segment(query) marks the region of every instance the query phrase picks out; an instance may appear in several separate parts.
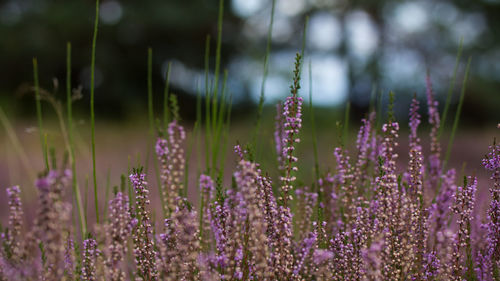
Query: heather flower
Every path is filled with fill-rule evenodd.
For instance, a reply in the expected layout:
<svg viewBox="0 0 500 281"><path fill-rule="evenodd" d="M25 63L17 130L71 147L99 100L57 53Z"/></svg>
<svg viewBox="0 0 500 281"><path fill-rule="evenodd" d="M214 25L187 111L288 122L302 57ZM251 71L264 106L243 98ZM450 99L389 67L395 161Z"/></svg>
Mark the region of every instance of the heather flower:
<svg viewBox="0 0 500 281"><path fill-rule="evenodd" d="M83 241L83 258L81 279L85 281L93 281L97 280L96 271L96 261L99 254L99 250L97 248L97 243L94 239L90 238Z"/></svg>
<svg viewBox="0 0 500 281"><path fill-rule="evenodd" d="M334 155L336 159L337 166L336 173L334 177L335 185L335 190L339 190L339 196L341 205L345 211L343 215L344 215L343 220L351 223L354 212L355 206L354 200L355 198L355 188L353 184L354 176L352 167L349 162L351 158L347 155L347 151L340 147L336 147L334 151Z"/></svg>
<svg viewBox="0 0 500 281"><path fill-rule="evenodd" d="M237 171L233 174L237 185L241 192L243 199L246 204L246 228L248 232L248 243L244 250L249 253L248 262L253 269L252 274L254 278L260 279L264 279L268 278L270 270L267 268L267 264L269 255L268 247L268 240L266 235L267 225L265 218L264 220L263 206L262 202L258 196L258 187L259 172L256 164L245 160L240 160Z"/></svg>
<svg viewBox="0 0 500 281"><path fill-rule="evenodd" d="M169 152L168 143L166 139L162 138L158 138L156 144L156 152L158 160L160 164L161 191L163 200L162 205L164 212L167 212L168 208L173 204L171 198L170 194L172 193L170 189L173 185L172 184L172 166L170 163L171 154Z"/></svg>
<svg viewBox="0 0 500 281"><path fill-rule="evenodd" d="M158 138L156 145L156 151L161 169L162 191L164 201L165 199L163 209L172 211L176 205L175 201L178 196L179 191L182 189L183 183L184 168L185 164L183 143L186 139L186 135L183 127L179 125L177 119L168 124L168 140L163 138Z"/></svg>
<svg viewBox="0 0 500 281"><path fill-rule="evenodd" d="M354 247L349 238L350 232L340 232L330 241L331 245L331 250L333 251L334 255L332 263L334 267L334 271L332 280L359 280L359 272L353 259L354 255Z"/></svg>
<svg viewBox="0 0 500 281"><path fill-rule="evenodd" d="M14 186L7 188L7 192L9 208L9 225L10 227L8 232L6 244L11 254L11 260L15 262L20 262L21 257L23 254L23 247L21 237L22 237L21 232L23 225L23 212L22 205L20 197L20 190L19 186Z"/></svg>
<svg viewBox="0 0 500 281"><path fill-rule="evenodd" d="M475 201L475 195L477 184L477 179L474 177L468 177L466 186L462 187L458 187L456 195L454 196L455 200L454 204L451 208L454 213L458 215L457 226L458 224L458 230L454 240L454 250L452 254L452 273L455 280L460 280L461 277L465 268L463 265L464 260L463 259L462 250L467 250L466 256L471 257L470 248L470 242L471 222L473 218L472 214Z"/></svg>
<svg viewBox="0 0 500 281"><path fill-rule="evenodd" d="M203 248L209 247L210 241L210 228L209 224L210 220L210 209L211 203L214 198L215 194L215 184L210 176L202 174L199 179L199 184L201 199L201 203L203 215L201 223L202 223L200 230L200 240L201 238Z"/></svg>
<svg viewBox="0 0 500 281"><path fill-rule="evenodd" d="M299 53L296 56L293 85L291 87L291 96L287 97L283 107L284 128L283 151L283 156L285 160L285 173L283 177L281 177L282 185L281 187L283 204L286 208L289 198L289 191L293 189L292 185L296 178L293 174L299 169L295 164L299 160L295 155L295 144L300 142L300 138L298 136L302 122L302 114L301 112L303 99L297 95L300 88L300 65L301 57Z"/></svg>
<svg viewBox="0 0 500 281"><path fill-rule="evenodd" d="M125 273L121 268L121 263L123 262L127 249L127 241L132 231L137 226L137 219L133 219L130 213L129 206L129 200L128 196L119 191L109 203L109 213L108 217L110 221L107 226L106 237L106 245L108 245L108 252L106 264L108 268L109 275L109 279L114 281L125 280Z"/></svg>
<svg viewBox="0 0 500 281"><path fill-rule="evenodd" d="M184 172L185 161L183 143L186 139L186 135L183 127L178 124L177 120L173 120L168 126L169 142L171 156L170 160L170 164L173 165L172 174L172 183L174 187L176 194L182 189ZM173 189L170 196L174 196Z"/></svg>
<svg viewBox="0 0 500 281"><path fill-rule="evenodd" d="M195 211L190 210L188 203L178 198L179 204L172 213L171 218L165 220L165 233L160 234L160 242L161 272L163 280L195 280L197 277L200 246L199 241L199 227L197 215Z"/></svg>
<svg viewBox="0 0 500 281"><path fill-rule="evenodd" d="M430 213L435 219L434 238L434 244L440 244L439 239L438 241L437 236L442 234L445 228L452 201L452 197L455 192L457 188L455 182L456 173L454 169L450 169L446 174L442 175L442 180L440 192L436 198L436 202L431 207Z"/></svg>
<svg viewBox="0 0 500 281"><path fill-rule="evenodd" d="M314 247L317 241L317 232L313 231L308 233L308 234L303 240L299 248L297 256L297 261L294 266L293 273L294 276L300 276L300 272L306 272L310 271L309 266L305 263L310 257L314 251Z"/></svg>
<svg viewBox="0 0 500 281"><path fill-rule="evenodd" d="M372 125L374 121L375 117L375 112L373 112L369 115L369 119L361 119L362 124L357 135L356 146L358 152L357 159L354 169L353 176L353 187L364 186L368 178L367 169L369 161L370 156L369 155L371 147L370 146L370 137L372 133ZM355 196L360 195L356 194Z"/></svg>
<svg viewBox="0 0 500 281"><path fill-rule="evenodd" d="M488 220L486 226L487 230L486 243L486 250L483 259L486 268L483 270L484 274L491 277L496 276L500 276L500 145L494 143L490 148L490 151L482 161L483 166L488 170L493 172L490 178L493 182L493 186L491 186L489 190L492 198L487 216Z"/></svg>
<svg viewBox="0 0 500 281"><path fill-rule="evenodd" d="M315 249L312 256L312 260L317 269L313 272L316 280L332 280L333 268L331 261L335 255L332 251L325 249Z"/></svg>
<svg viewBox="0 0 500 281"><path fill-rule="evenodd" d="M35 184L39 191L39 204L40 204L35 222L35 233L37 240L37 244L41 243L44 245L46 260L45 267L43 271L43 279L54 280L62 279L65 247L65 235L70 232L71 204L62 201L63 195L71 180L71 174L70 170L60 171L51 170L46 176L39 178Z"/></svg>
<svg viewBox="0 0 500 281"><path fill-rule="evenodd" d="M368 275L368 280L383 280L381 276L381 272L383 265L382 266L381 253L383 248L385 244L383 239L378 238L373 241L369 247L362 249L362 255L364 267L364 274Z"/></svg>
<svg viewBox="0 0 500 281"><path fill-rule="evenodd" d="M138 221L137 226L134 230L134 251L137 270L136 275L140 280L157 280L158 276L155 262L156 252L154 246L153 236L153 231L150 218L150 212L146 209L150 202L148 197L149 191L147 187L147 183L145 180L145 174L139 172L135 172L129 177L135 191L136 199L136 212Z"/></svg>
<svg viewBox="0 0 500 281"><path fill-rule="evenodd" d="M376 179L376 198L378 201L378 213L377 217L379 220L381 230L387 229L389 225L395 221L391 221L396 217L392 213L398 211L400 202L396 171L396 160L398 156L394 151L395 147L398 145L396 139L398 136L399 124L396 122L390 122L392 123L384 124L382 129L385 134L382 144L382 152L380 166L380 175Z"/></svg>
<svg viewBox="0 0 500 281"><path fill-rule="evenodd" d="M279 170L284 170L285 166L285 162L286 156L284 153L283 145L285 144L285 136L284 119L282 110L283 110L281 102L277 102L276 106L275 129L274 134L275 148L277 157L278 167Z"/></svg>
<svg viewBox="0 0 500 281"><path fill-rule="evenodd" d="M425 280L434 280L437 278L439 270L441 266L440 262L436 255L437 254L433 251L429 252L431 253L427 253L424 255L423 266L423 270L422 279Z"/></svg>
<svg viewBox="0 0 500 281"><path fill-rule="evenodd" d="M292 243L292 236L293 232L292 227L292 214L290 208L286 208L283 206L279 206L278 213L279 219L277 223L278 235L278 248L274 250L273 256L274 260L273 264L275 269L275 274L277 278L286 279L291 275L292 271L293 263L294 259L291 251Z"/></svg>
<svg viewBox="0 0 500 281"><path fill-rule="evenodd" d="M66 245L64 255L64 272L68 279L73 279L74 275L73 276L75 269L75 258L74 253L75 251L74 242L69 233L68 232L68 236L66 240Z"/></svg>
<svg viewBox="0 0 500 281"><path fill-rule="evenodd" d="M428 120L431 127L430 137L431 139L431 153L429 156L429 170L430 186L434 189L436 189L441 171L441 158L440 160L441 147L438 138L438 133L440 126L440 118L438 110L438 101L435 99L432 87L431 80L429 74L426 77L426 89L428 109Z"/></svg>
<svg viewBox="0 0 500 281"><path fill-rule="evenodd" d="M296 228L298 231L299 235L296 239L302 240L311 230L311 225L313 212L317 202L318 194L315 192L305 192L301 189L297 189L296 192L296 215L297 213L296 220Z"/></svg>
<svg viewBox="0 0 500 281"><path fill-rule="evenodd" d="M417 129L420 122L420 115L418 114L419 104L414 96L410 109L410 120L409 124L410 128L410 146L408 170L408 180L409 198L406 198L408 218L410 222L411 240L412 245L415 256L415 260L411 261L413 265L416 279L423 279L421 268L424 258L425 246L427 238L427 216L425 211L424 202L423 175L423 163L422 148L420 145L420 140L417 135Z"/></svg>

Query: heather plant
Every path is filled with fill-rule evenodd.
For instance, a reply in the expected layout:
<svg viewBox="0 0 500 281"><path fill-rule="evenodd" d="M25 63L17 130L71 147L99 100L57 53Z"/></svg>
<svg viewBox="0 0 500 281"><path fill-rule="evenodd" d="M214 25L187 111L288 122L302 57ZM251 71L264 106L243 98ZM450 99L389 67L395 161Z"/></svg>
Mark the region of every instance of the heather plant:
<svg viewBox="0 0 500 281"><path fill-rule="evenodd" d="M148 103L150 127L149 151L153 154L154 170L140 167L129 170L110 200L104 200L108 211L99 215L95 153L93 98L94 92L92 83L91 100L92 160L96 225L89 225L77 182L73 137L71 85L69 81L71 45L68 44L67 123L61 122L68 158L62 166L51 165L43 128L41 99L51 95L38 87L37 60L34 60L34 87L39 128L45 168L36 179L38 206L32 229L25 225L21 197L22 187L14 186L6 188L9 206L9 225L0 231L0 280L478 280L500 280L500 147L495 141L481 163L491 174L489 207L485 215L478 212L477 204L489 202L475 195L481 183L475 175L465 175L463 184L456 183L461 173L446 167L451 141L443 158L440 140L449 103L440 117L429 73L426 78L427 121L430 126L429 144L418 133L423 120L420 102L415 94L409 109L407 163L400 163L398 152L405 126L394 115L395 95L391 92L387 119L380 108L371 110L362 121L353 146L346 142L349 111L347 106L341 141L329 151L335 167L325 167L319 162L315 134L312 134L315 160L313 181L308 183L297 171L304 171L298 147L302 144L303 98L300 85L305 50L296 54L289 96L276 107L274 145L276 164L273 171L263 169L259 160L256 140L262 120L263 89L254 134L248 144L234 145L234 167L230 175L225 174L225 152L227 147L231 107L226 87L227 71L220 84L220 51L223 7L221 0L219 18L214 81L209 80L209 37L206 50L205 116L202 116L201 91L197 100L197 118L192 134L182 124L175 94L169 93L168 72L165 86L162 121L155 130L151 73L152 49L148 50ZM195 183L188 181L188 160L195 142L201 155L201 141L205 144L205 162L199 160ZM155 177L162 213L155 213L150 200ZM469 60L459 103L452 130L452 140L456 130L467 79ZM187 192L189 185L199 190L198 202L189 202ZM97 8L92 51L92 81L97 38ZM265 78L270 50L269 41L264 66ZM55 106L59 111L58 117L63 120L62 107ZM307 113L313 114L312 104Z"/></svg>

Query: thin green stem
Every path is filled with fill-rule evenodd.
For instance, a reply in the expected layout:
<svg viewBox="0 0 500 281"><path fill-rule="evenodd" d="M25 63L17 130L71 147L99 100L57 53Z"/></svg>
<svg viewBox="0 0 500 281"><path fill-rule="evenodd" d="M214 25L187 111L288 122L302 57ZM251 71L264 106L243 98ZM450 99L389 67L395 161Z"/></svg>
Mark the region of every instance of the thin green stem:
<svg viewBox="0 0 500 281"><path fill-rule="evenodd" d="M275 6L276 0L272 0L271 14L269 28L268 28L266 48L265 57L264 55L263 76L261 86L261 90L258 107L256 125L252 137L251 142L251 146L255 148L257 147L257 137L259 133L261 125L263 109L264 105L265 97L265 86L269 70L269 59L271 50L272 36L272 31L273 27L275 10Z"/></svg>
<svg viewBox="0 0 500 281"><path fill-rule="evenodd" d="M205 150L206 170L209 170L210 160L210 155L209 150L211 137L210 136L210 105L209 72L209 66L210 44L210 37L211 36L207 35L205 49L205 55L204 59L205 69Z"/></svg>
<svg viewBox="0 0 500 281"><path fill-rule="evenodd" d="M343 131L342 138L342 146L345 146L346 142L348 138L349 117L350 115L350 104L349 100L346 104L344 119Z"/></svg>
<svg viewBox="0 0 500 281"><path fill-rule="evenodd" d="M0 123L4 126L7 136L13 145L15 150L19 157L27 173L27 175L33 183L36 177L32 163L29 159L22 145L13 128L13 127L1 106L0 108Z"/></svg>
<svg viewBox="0 0 500 281"><path fill-rule="evenodd" d="M46 149L46 145L44 139L43 129L42 112L41 100L39 87L38 72L38 65L37 58L33 58L33 67L34 85L35 95L36 107L38 126L43 155L43 158L46 170L48 171L50 168L49 169L48 153Z"/></svg>
<svg viewBox="0 0 500 281"><path fill-rule="evenodd" d="M171 62L169 62L167 68L167 70L165 80L164 96L163 105L164 122L164 126L165 130L167 128L170 121L170 109L168 104L169 102L169 85L171 69Z"/></svg>
<svg viewBox="0 0 500 281"><path fill-rule="evenodd" d="M311 123L311 134L313 146L314 159L315 183L314 185L315 187L319 179L319 162L318 158L317 141L316 130L315 119L314 108L312 100L312 70L311 61L309 61L309 114L311 115L310 119Z"/></svg>
<svg viewBox="0 0 500 281"><path fill-rule="evenodd" d="M96 216L96 222L98 225L100 221L99 217L97 185L96 164L95 139L95 117L94 106L95 84L95 64L96 44L98 31L99 9L99 0L96 0L96 10L95 17L93 38L92 42L91 63L91 74L90 97L90 103L91 125L91 140L92 160L92 164L94 188L94 196Z"/></svg>
<svg viewBox="0 0 500 281"><path fill-rule="evenodd" d="M469 72L471 60L471 57L469 57L467 64L463 81L462 86L460 97L456 112L455 111L455 116L451 133L448 144L446 153L445 158L443 162L443 168L442 166L443 171L445 171L447 163L451 154L451 152L454 140L455 135L458 125L459 119L463 105L466 88Z"/></svg>
<svg viewBox="0 0 500 281"><path fill-rule="evenodd" d="M446 120L449 109L451 102L452 94L455 86L456 76L462 52L463 46L463 36L460 41L459 46L458 52L456 58L453 74L452 79L450 83L447 95L447 97L444 109L441 118L440 126L438 134L438 139L440 138L444 130L444 128L446 124Z"/></svg>
<svg viewBox="0 0 500 281"><path fill-rule="evenodd" d="M198 131L199 123L195 122L194 128L192 133L188 142L188 150L187 150L185 166L184 171L184 188L182 196L186 198L187 198L188 193L189 177L189 164L195 141L197 132Z"/></svg>
<svg viewBox="0 0 500 281"><path fill-rule="evenodd" d="M213 129L215 129L213 133L213 142L214 146L212 149L213 156L212 157L212 167L217 167L217 162L221 145L220 141L223 125L223 115L225 108L225 104L226 102L225 97L227 80L228 74L226 70L224 74L222 93L221 96L221 105L218 111L217 119L215 123L216 127Z"/></svg>
<svg viewBox="0 0 500 281"><path fill-rule="evenodd" d="M105 194L105 198L103 214L103 219L106 220L108 207L109 193L111 186L110 177L111 179L111 170L112 169L108 168L106 178Z"/></svg>
<svg viewBox="0 0 500 281"><path fill-rule="evenodd" d="M67 43L66 64L67 75L66 78L66 100L67 104L68 132L68 139L70 151L70 161L72 172L72 186L74 199L76 203L78 214L78 219L80 226L81 236L83 240L87 231L85 221L86 223L85 215L82 208L81 197L77 179L74 138L73 133L72 92L71 94L71 43L69 42Z"/></svg>
<svg viewBox="0 0 500 281"><path fill-rule="evenodd" d="M218 102L218 95L219 81L220 71L221 51L222 29L223 18L224 8L224 0L219 0L218 26L216 48L215 68L214 75L214 85L212 99L212 130L214 131L216 127L216 121Z"/></svg>

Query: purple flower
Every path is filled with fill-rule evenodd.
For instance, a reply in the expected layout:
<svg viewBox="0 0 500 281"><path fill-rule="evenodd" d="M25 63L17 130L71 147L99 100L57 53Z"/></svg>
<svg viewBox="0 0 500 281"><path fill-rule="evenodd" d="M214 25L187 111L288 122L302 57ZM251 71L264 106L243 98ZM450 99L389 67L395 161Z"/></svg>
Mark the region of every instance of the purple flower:
<svg viewBox="0 0 500 281"><path fill-rule="evenodd" d="M94 239L90 238L83 241L83 251L82 268L81 279L87 281L93 281L97 280L96 269L96 261L99 251L97 248L97 243Z"/></svg>
<svg viewBox="0 0 500 281"><path fill-rule="evenodd" d="M146 280L157 280L158 276L155 261L156 253L153 242L153 229L150 218L150 212L146 209L150 203L148 196L149 192L145 179L146 175L142 173L135 172L129 177L135 191L136 199L136 212L139 223L137 225L134 232L134 251L137 270L136 275Z"/></svg>
<svg viewBox="0 0 500 281"><path fill-rule="evenodd" d="M482 161L483 166L488 170L493 172L490 179L493 180L493 184L489 189L492 198L487 215L487 222L486 226L487 230L486 243L486 247L484 257L482 258L484 265L482 270L484 275L488 276L492 279L495 273L495 267L496 269L496 274L500 274L498 268L500 268L500 145L494 144L490 147L490 151Z"/></svg>
<svg viewBox="0 0 500 281"><path fill-rule="evenodd" d="M291 87L291 95L287 97L284 104L282 113L284 121L283 127L285 136L284 135L282 148L285 167L285 171L284 175L281 179L282 184L281 188L283 205L287 208L287 202L292 196L288 194L293 187L292 185L296 178L293 174L299 169L295 164L299 160L295 155L295 145L300 142L300 138L298 136L302 123L302 105L303 99L297 95L300 88L300 66L301 58L300 54L296 54L296 58L294 74L294 81Z"/></svg>
<svg viewBox="0 0 500 281"><path fill-rule="evenodd" d="M279 170L283 170L285 167L285 161L286 155L284 154L283 145L285 144L285 140L286 134L285 136L284 119L282 110L282 106L281 102L278 102L276 106L275 129L274 133L275 147L277 158L278 166Z"/></svg>
<svg viewBox="0 0 500 281"><path fill-rule="evenodd" d="M116 281L125 279L125 273L121 270L120 265L123 261L127 250L127 240L130 236L132 231L137 224L137 219L133 219L130 213L129 204L129 197L119 191L114 198L109 203L109 213L108 217L110 222L107 227L106 235L106 239L108 247L108 254L106 264L108 268L110 280Z"/></svg>
<svg viewBox="0 0 500 281"><path fill-rule="evenodd" d="M438 133L440 126L440 118L438 110L438 102L435 98L432 88L431 80L429 74L426 77L426 88L428 111L428 120L431 125L431 130L430 134L431 142L431 153L429 156L429 168L430 184L433 189L436 189L441 171L441 158L440 160L441 147L438 138Z"/></svg>

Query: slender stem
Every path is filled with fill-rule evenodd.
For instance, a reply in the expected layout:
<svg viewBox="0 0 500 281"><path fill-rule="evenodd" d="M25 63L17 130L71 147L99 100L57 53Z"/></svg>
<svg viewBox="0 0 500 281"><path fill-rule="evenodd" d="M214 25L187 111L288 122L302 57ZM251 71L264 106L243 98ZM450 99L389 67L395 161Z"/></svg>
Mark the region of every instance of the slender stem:
<svg viewBox="0 0 500 281"><path fill-rule="evenodd" d="M448 143L446 155L444 160L442 169L445 171L446 166L450 156L454 140L455 135L459 120L463 104L466 88L467 82L470 66L471 61L471 57L469 57L467 64L463 81L462 86L460 97L456 112L450 138Z"/></svg>
<svg viewBox="0 0 500 281"><path fill-rule="evenodd" d="M39 130L40 140L42 148L44 162L46 170L48 171L49 169L48 152L47 154L46 145L44 139L43 128L42 113L41 100L39 88L38 71L38 65L37 58L33 58L33 68L34 82L35 98L36 104L37 118Z"/></svg>
<svg viewBox="0 0 500 281"><path fill-rule="evenodd" d="M346 143L348 136L349 119L350 111L350 102L348 101L346 105L344 119L343 131L342 138L342 145L343 147Z"/></svg>
<svg viewBox="0 0 500 281"><path fill-rule="evenodd" d="M311 134L313 146L314 160L315 166L314 164L315 176L315 183L314 185L315 187L319 179L319 163L318 158L317 141L316 130L315 121L314 108L312 100L312 70L311 61L309 61L309 114L311 115L310 119L311 123Z"/></svg>
<svg viewBox="0 0 500 281"><path fill-rule="evenodd" d="M4 126L7 136L13 145L15 150L19 157L26 171L27 175L33 183L36 177L32 163L26 153L10 122L1 106L0 107L0 123Z"/></svg>
<svg viewBox="0 0 500 281"><path fill-rule="evenodd" d="M205 52L204 62L205 64L205 151L206 169L209 170L210 160L210 155L209 150L211 137L210 136L210 110L209 77L209 66L210 44L210 36L208 35L206 39Z"/></svg>
<svg viewBox="0 0 500 281"><path fill-rule="evenodd" d="M110 180L111 176L111 170L109 167L107 171L106 181L105 194L105 198L103 214L103 219L106 220L106 216L107 216L109 193L111 186Z"/></svg>
<svg viewBox="0 0 500 281"><path fill-rule="evenodd" d="M186 156L186 161L184 171L184 188L182 196L186 198L187 198L188 193L189 177L189 164L195 141L197 132L198 131L199 123L196 121L194 125L194 128L188 142L188 148Z"/></svg>
<svg viewBox="0 0 500 281"><path fill-rule="evenodd" d="M171 69L171 62L169 62L168 65L165 80L164 97L163 104L164 124L165 129L167 128L170 121L170 109L168 104L169 98L169 85Z"/></svg>
<svg viewBox="0 0 500 281"><path fill-rule="evenodd" d="M67 71L66 82L66 99L67 103L68 133L68 139L70 151L70 161L72 172L72 186L74 199L76 203L78 214L78 219L80 226L81 236L83 240L87 231L85 221L86 223L85 215L82 208L81 196L77 180L76 162L75 155L74 143L73 128L72 104L71 81L71 43L69 42L67 43L66 64Z"/></svg>
<svg viewBox="0 0 500 281"><path fill-rule="evenodd" d="M94 188L94 196L96 216L96 223L99 224L100 220L99 221L98 198L97 187L96 164L95 139L95 118L94 105L95 83L95 63L96 45L98 29L99 11L99 0L96 0L96 12L95 17L93 39L92 43L91 62L91 74L90 97L91 131L91 140L92 160L92 164Z"/></svg>
<svg viewBox="0 0 500 281"><path fill-rule="evenodd" d="M221 50L222 29L224 6L224 0L220 0L219 3L218 26L217 38L216 47L215 70L214 77L214 86L212 100L212 130L215 130L216 126L216 121L218 102L218 96L219 80L220 72Z"/></svg>
<svg viewBox="0 0 500 281"><path fill-rule="evenodd" d="M447 97L445 105L441 119L440 128L438 134L438 139L440 138L444 129L446 123L446 119L451 102L452 94L454 89L458 67L460 62L461 55L463 47L463 36L460 41L454 69L452 79L448 90Z"/></svg>
<svg viewBox="0 0 500 281"><path fill-rule="evenodd" d="M261 86L261 90L258 107L256 124L251 141L251 145L256 149L257 145L257 137L260 130L262 118L263 109L265 97L265 86L269 70L269 59L271 50L272 36L272 31L273 27L275 10L275 6L276 0L273 0L272 2L270 23L269 26L267 36L266 50L264 58L263 73L262 83Z"/></svg>
<svg viewBox="0 0 500 281"><path fill-rule="evenodd" d="M148 97L148 108L149 128L149 132L152 137L154 133L154 120L153 103L153 99L152 78L152 48L148 48L147 73L147 85L148 93L147 91Z"/></svg>

